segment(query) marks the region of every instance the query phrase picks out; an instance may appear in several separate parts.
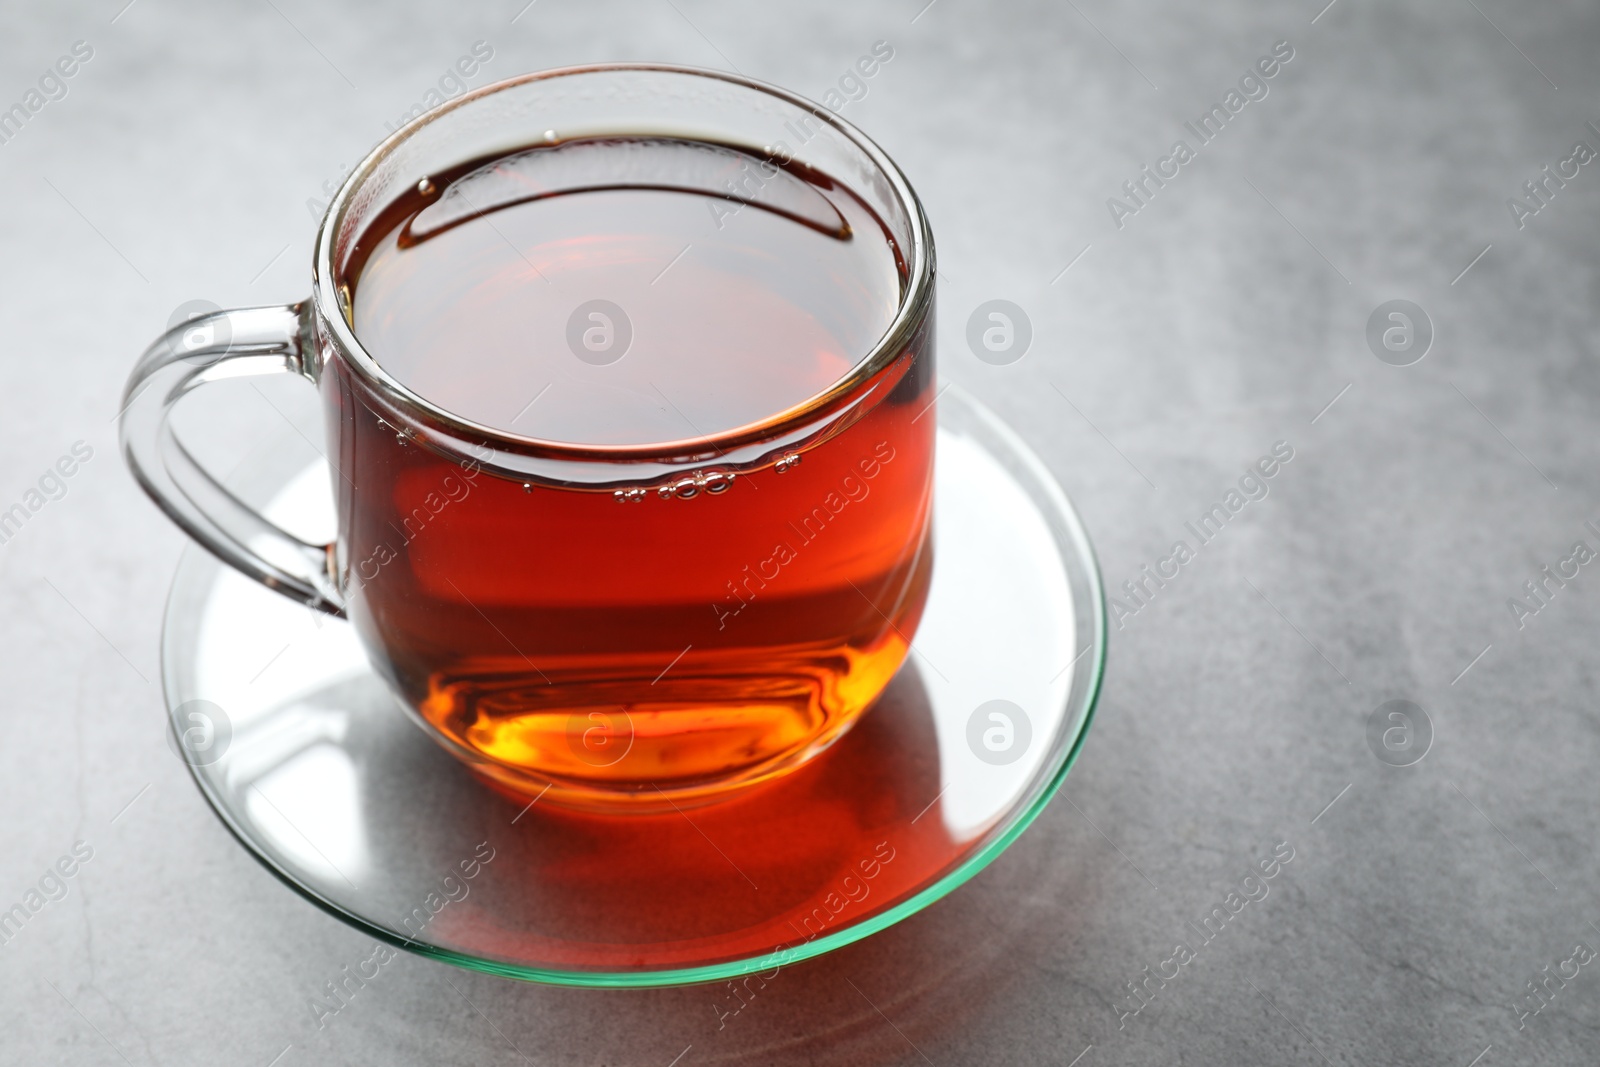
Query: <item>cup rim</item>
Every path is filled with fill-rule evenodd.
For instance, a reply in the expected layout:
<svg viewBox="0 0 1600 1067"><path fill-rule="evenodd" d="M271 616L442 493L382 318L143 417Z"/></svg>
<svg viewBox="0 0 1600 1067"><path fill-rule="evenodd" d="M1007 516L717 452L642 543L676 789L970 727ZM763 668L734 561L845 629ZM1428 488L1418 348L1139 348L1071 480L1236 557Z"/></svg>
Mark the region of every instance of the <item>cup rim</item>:
<svg viewBox="0 0 1600 1067"><path fill-rule="evenodd" d="M345 177L317 228L313 266L313 298L320 320L355 373L404 414L423 416L454 434L511 451L547 457L612 461L667 461L710 454L722 455L757 442L782 439L794 430L849 405L856 390L899 358L931 310L935 265L931 230L919 199L898 165L866 134L824 106L771 83L715 69L669 63L625 62L566 66L519 75L473 89L411 120L383 140ZM649 71L716 79L766 94L805 111L837 131L859 149L886 180L909 220L908 272L893 320L871 350L845 375L801 402L752 422L715 433L642 444L595 444L566 442L514 433L467 419L427 399L394 378L362 345L347 317L333 266L336 238L355 195L381 163L421 129L453 111L490 96L535 81L597 73Z"/></svg>

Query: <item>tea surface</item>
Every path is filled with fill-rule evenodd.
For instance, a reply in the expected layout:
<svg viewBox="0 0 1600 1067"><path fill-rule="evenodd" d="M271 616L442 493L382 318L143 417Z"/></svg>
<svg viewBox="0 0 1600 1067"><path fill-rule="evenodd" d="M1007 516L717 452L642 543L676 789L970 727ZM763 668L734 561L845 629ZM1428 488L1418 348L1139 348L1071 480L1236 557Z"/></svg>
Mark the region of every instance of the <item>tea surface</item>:
<svg viewBox="0 0 1600 1067"><path fill-rule="evenodd" d="M365 347L390 374L423 397L460 416L498 430L565 443L645 444L714 434L765 419L804 401L843 377L870 352L894 318L902 285L896 252L878 220L846 189L721 146L667 139L582 140L514 153L415 191L387 214L394 227L364 243L353 295L353 328Z"/></svg>

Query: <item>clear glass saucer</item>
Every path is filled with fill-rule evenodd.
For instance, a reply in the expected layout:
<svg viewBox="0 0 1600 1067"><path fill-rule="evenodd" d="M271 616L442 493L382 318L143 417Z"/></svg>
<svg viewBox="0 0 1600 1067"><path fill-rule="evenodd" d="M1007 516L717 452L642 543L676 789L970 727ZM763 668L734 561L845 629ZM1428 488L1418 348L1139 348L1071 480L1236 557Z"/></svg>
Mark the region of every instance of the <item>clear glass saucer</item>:
<svg viewBox="0 0 1600 1067"><path fill-rule="evenodd" d="M529 980L581 986L642 987L718 980L773 969L847 945L913 914L972 878L1019 836L1059 788L1079 751L1096 703L1107 653L1104 594L1090 543L1074 510L1044 466L1005 425L953 386L938 401L933 589L911 655L884 695L849 734L803 769L748 794L690 811L638 816L584 814L507 797L486 787L415 725L372 671L349 624L296 605L190 547L179 566L166 610L162 671L170 718L203 795L240 842L286 884L320 907L383 941L471 969ZM319 463L271 481L267 516L301 530L331 525L326 469Z"/></svg>

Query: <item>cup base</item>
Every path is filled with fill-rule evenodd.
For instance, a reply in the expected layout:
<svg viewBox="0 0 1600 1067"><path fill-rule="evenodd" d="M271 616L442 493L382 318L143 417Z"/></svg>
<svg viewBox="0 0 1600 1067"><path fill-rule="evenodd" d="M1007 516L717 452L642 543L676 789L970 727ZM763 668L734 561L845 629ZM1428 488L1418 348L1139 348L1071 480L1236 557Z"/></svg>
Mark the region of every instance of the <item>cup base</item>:
<svg viewBox="0 0 1600 1067"><path fill-rule="evenodd" d="M592 812L650 813L713 803L792 772L842 738L888 684L909 652L903 635L915 633L927 585L927 568L922 568L917 591L873 648L808 651L785 665L757 657L681 667L673 678L616 677L606 682L591 681L580 667L569 681L559 667L548 662L536 679L507 672L489 672L438 687L412 714L426 731L483 778L523 798Z"/></svg>

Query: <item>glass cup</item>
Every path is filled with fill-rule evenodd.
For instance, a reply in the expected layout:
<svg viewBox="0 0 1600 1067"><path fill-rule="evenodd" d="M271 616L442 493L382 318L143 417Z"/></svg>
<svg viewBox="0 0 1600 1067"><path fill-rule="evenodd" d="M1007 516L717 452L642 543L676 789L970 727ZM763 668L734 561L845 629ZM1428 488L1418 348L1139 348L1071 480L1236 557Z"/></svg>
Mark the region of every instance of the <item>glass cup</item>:
<svg viewBox="0 0 1600 1067"><path fill-rule="evenodd" d="M487 780L514 792L580 808L644 812L704 802L794 770L838 739L881 693L906 655L928 591L934 434L933 242L917 197L896 165L864 135L826 109L769 85L716 71L653 65L606 65L535 73L472 91L418 118L381 143L344 181L317 232L310 299L292 305L217 312L173 328L146 351L126 385L121 443L136 478L167 515L218 558L295 600L353 622L374 668L425 730ZM404 193L469 161L554 141L620 136L681 138L727 146L844 186L878 217L900 265L899 301L888 329L845 375L802 402L727 431L657 443L573 444L496 430L432 402L389 374L355 335L346 267L369 224ZM301 375L320 390L338 529L333 544L310 544L271 524L216 481L176 437L167 418L177 401L208 380L280 373Z"/></svg>

